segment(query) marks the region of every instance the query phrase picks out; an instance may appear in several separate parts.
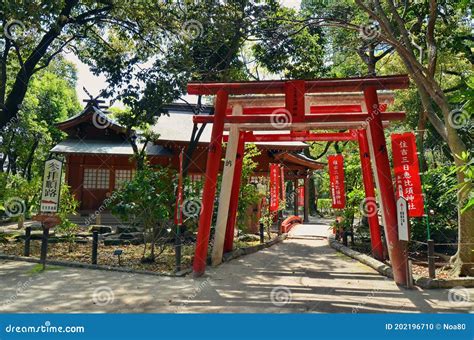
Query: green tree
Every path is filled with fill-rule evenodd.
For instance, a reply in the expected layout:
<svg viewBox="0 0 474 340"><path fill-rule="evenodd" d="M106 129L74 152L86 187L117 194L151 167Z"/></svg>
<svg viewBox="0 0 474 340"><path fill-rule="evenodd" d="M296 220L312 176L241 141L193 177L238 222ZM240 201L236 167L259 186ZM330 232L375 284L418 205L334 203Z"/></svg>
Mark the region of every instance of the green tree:
<svg viewBox="0 0 474 340"><path fill-rule="evenodd" d="M142 261L147 262L149 261L154 262L156 257L164 251L168 227L167 223L171 216L174 204L174 188L171 174L169 169L165 168L155 168L145 167L141 171L137 172L133 179L129 182L114 195L114 204L111 211L123 220L139 227L143 228L145 241ZM147 256L147 244L150 243L150 252ZM157 243L160 249L157 255L155 250Z"/></svg>

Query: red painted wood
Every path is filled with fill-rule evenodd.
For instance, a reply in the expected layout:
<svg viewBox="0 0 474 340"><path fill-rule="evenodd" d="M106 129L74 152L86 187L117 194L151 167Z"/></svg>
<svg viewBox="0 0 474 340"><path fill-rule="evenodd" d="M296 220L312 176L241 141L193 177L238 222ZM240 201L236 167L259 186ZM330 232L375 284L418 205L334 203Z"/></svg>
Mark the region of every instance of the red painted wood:
<svg viewBox="0 0 474 340"><path fill-rule="evenodd" d="M378 182L377 184L382 202L387 243L389 255L392 266L395 282L402 285L407 284L407 264L404 254L407 247L398 240L398 233L396 205L390 166L385 139L381 115L378 109L377 87L369 87L364 90L365 101L368 111L371 118L369 124L372 147L375 153L374 161L377 173Z"/></svg>
<svg viewBox="0 0 474 340"><path fill-rule="evenodd" d="M332 202L332 207L336 209L341 209L345 208L346 200L344 170L344 159L342 154L338 154L334 155L328 155L328 168L330 183L330 187Z"/></svg>
<svg viewBox="0 0 474 340"><path fill-rule="evenodd" d="M365 192L365 197L366 201L364 206L368 221L371 239L371 243L372 253L377 260L384 260L381 233L376 204L375 187L372 173L370 155L369 147L365 130L358 130L357 133L359 145L359 150L361 165L363 181Z"/></svg>
<svg viewBox="0 0 474 340"><path fill-rule="evenodd" d="M375 77L357 78L333 79L305 80L305 93L323 93L346 92L358 92L367 87L371 87L380 90L406 89L409 85L409 79L407 75L396 75L392 76ZM223 90L232 95L237 94L281 94L285 93L285 81L268 81L240 82L219 83L215 82L200 83L196 82L188 83L187 90L188 94L200 95L215 95L219 90Z"/></svg>
<svg viewBox="0 0 474 340"><path fill-rule="evenodd" d="M362 112L361 105L345 104L340 105L319 105L310 107L310 114L321 114L344 113L358 113ZM283 107L243 107L243 115L250 114L271 114L278 110L286 109ZM387 108L387 104L381 104L381 111L385 112ZM228 107L225 114L230 115L232 112L232 108Z"/></svg>
<svg viewBox="0 0 474 340"><path fill-rule="evenodd" d="M285 82L285 108L291 116L292 122L297 123L305 121L305 80L293 80Z"/></svg>
<svg viewBox="0 0 474 340"><path fill-rule="evenodd" d="M316 114L306 115L305 120L306 123L311 123L326 122L335 123L354 122L366 123L369 119L369 115L364 113L338 113L336 114ZM244 115L240 116L225 116L225 123L232 123L239 124L250 123L275 124L275 115ZM381 112L379 115L383 121L401 120L405 119L405 112ZM204 123L213 123L214 115L205 116L195 115L192 122L201 124ZM345 125L341 124L340 128L345 128Z"/></svg>
<svg viewBox="0 0 474 340"><path fill-rule="evenodd" d="M288 217L282 222L281 227L282 234L283 233L287 233L295 226L299 224L302 224L302 219L298 216L293 215Z"/></svg>
<svg viewBox="0 0 474 340"><path fill-rule="evenodd" d="M213 124L208 154L206 170L206 175L204 181L201 212L199 220L197 239L193 268L194 276L198 277L204 273L206 266L208 246L209 241L212 218L219 166L221 161L222 145L222 138L224 126L224 118L228 100L228 93L222 90L217 93L215 108L215 119Z"/></svg>
<svg viewBox="0 0 474 340"><path fill-rule="evenodd" d="M320 105L316 106L310 106L310 114L318 114L327 113L327 114L334 113L338 113L361 112L361 105ZM243 107L243 114L272 114L275 110L284 109L284 107ZM228 108L225 113L229 115L232 113L232 108Z"/></svg>
<svg viewBox="0 0 474 340"><path fill-rule="evenodd" d="M333 133L320 133L298 132L295 131L288 134L254 134L250 132L245 135L245 142L274 142L297 141L353 141L357 140L357 136L355 132ZM224 142L228 141L228 135L223 136Z"/></svg>
<svg viewBox="0 0 474 340"><path fill-rule="evenodd" d="M419 164L417 152L415 135L411 132L408 132L400 134L392 134L391 136L394 174L397 187L395 191L397 200L401 189L403 196L408 201L408 212L410 217L422 217L424 214L424 203L420 176L419 171Z"/></svg>

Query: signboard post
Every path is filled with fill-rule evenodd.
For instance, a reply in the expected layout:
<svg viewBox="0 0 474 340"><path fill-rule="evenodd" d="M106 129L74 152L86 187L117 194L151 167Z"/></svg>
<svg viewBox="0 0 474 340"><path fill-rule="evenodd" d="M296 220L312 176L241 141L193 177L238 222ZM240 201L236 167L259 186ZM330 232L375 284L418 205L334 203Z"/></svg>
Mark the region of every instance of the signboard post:
<svg viewBox="0 0 474 340"><path fill-rule="evenodd" d="M410 238L409 217L409 209L408 202L403 196L402 192L403 188L399 187L400 193L399 197L396 202L397 206L398 235L400 241L408 243ZM412 272L412 267L411 262L408 257L408 247L404 247L405 251L404 254L407 265L407 287L412 289L413 285Z"/></svg>
<svg viewBox="0 0 474 340"><path fill-rule="evenodd" d="M44 270L46 266L46 261L48 244L49 228L53 227L61 223L60 217L56 214L59 210L61 185L62 179L62 170L63 164L59 159L50 158L45 163L41 198L40 205L40 214L33 217L33 219L42 223L43 232L42 239L40 259Z"/></svg>
<svg viewBox="0 0 474 340"><path fill-rule="evenodd" d="M60 160L54 159L50 159L45 162L45 167L43 179L42 193L40 205L40 213L57 213L58 211L60 196L61 185L62 169L63 164Z"/></svg>
<svg viewBox="0 0 474 340"><path fill-rule="evenodd" d="M409 232L408 211L408 207L407 200L402 196L400 196L397 200L397 214L398 228L398 232L399 240L402 241L408 241L409 239Z"/></svg>

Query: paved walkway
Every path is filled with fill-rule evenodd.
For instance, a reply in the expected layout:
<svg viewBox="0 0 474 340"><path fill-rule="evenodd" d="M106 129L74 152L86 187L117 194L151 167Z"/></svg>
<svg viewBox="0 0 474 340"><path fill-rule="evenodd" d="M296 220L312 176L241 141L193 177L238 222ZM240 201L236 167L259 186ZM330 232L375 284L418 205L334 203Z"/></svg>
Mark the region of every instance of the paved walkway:
<svg viewBox="0 0 474 340"><path fill-rule="evenodd" d="M328 226L314 224L295 227L289 240L257 253L243 257L209 270L203 278L194 280L190 277L172 278L82 269L64 268L38 273L34 271L35 264L22 262L0 261L0 312L112 312L123 313L146 312L220 312L225 313L244 312L297 313L301 312L344 313L387 312L440 312L473 311L473 304L465 301L449 302L449 290L407 290L399 287L370 268L331 249L323 237L327 234ZM468 289L467 293L473 298L474 289Z"/></svg>

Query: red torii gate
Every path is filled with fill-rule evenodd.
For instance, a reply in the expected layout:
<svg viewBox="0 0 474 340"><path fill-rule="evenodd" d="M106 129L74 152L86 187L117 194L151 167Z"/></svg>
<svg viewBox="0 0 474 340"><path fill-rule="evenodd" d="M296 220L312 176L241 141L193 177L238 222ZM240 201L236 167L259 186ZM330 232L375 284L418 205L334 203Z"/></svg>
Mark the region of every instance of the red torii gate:
<svg viewBox="0 0 474 340"><path fill-rule="evenodd" d="M224 247L224 252L232 251L233 247L233 238L235 226L235 220L238 204L238 196L240 188L240 181L242 166L242 152L245 142L300 141L357 141L359 145L359 150L366 203L375 205L375 189L372 174L370 157L370 153L365 129L360 130L352 130L348 132L328 133L291 132L288 134L258 134L256 135L251 132L240 132L245 138L239 138L238 154L234 171L234 179L230 201L229 210ZM370 230L372 254L379 260L383 260L383 250L380 227L376 211L367 215ZM223 142L228 142L229 136L223 136Z"/></svg>
<svg viewBox="0 0 474 340"><path fill-rule="evenodd" d="M375 179L377 185L388 248L395 281L399 284L406 284L406 263L404 257L404 245L398 239L396 208L395 199L383 128L383 121L397 120L405 117L404 112L383 112L378 100L377 90L403 89L408 87L409 81L407 76L337 79L305 80L226 83L188 83L188 94L207 95L217 95L215 103L215 111L213 116L194 116L194 123L213 122L211 139L209 149L195 256L193 265L194 275L199 277L205 271L210 230L218 173L222 150L223 131L226 123L230 126L232 136L238 134L238 143L230 152L236 154L234 174L240 173L239 162L243 155L245 139L245 133L239 130L275 130L275 114L268 115L268 109L256 108L239 109L232 115L227 115L229 95L242 94L285 94L285 110L289 115L290 120L288 128L296 131L287 136L276 136L278 141L285 138L293 140L316 138L335 138L348 136L316 136L309 132L300 132L316 129L358 129L356 136L359 142L361 159L366 197L374 197L373 181L370 175L370 158L373 162ZM342 105L338 108L314 108L306 106L305 93L358 92L363 92L365 101L352 106ZM231 226L235 220L237 201L230 198L238 194L238 187L240 183L240 176L231 176L231 192L222 198L222 189L220 205L230 208L223 214L218 214L218 227L225 218L226 232L216 229L216 238L221 238L226 250L231 249L233 232ZM372 237L376 237L377 230L380 236L378 225L374 219L369 220ZM221 244L217 242L214 246L218 262L222 256ZM373 254L378 257L383 256L376 250ZM282 108L273 108L274 112ZM276 135L270 136L260 138L271 138Z"/></svg>

